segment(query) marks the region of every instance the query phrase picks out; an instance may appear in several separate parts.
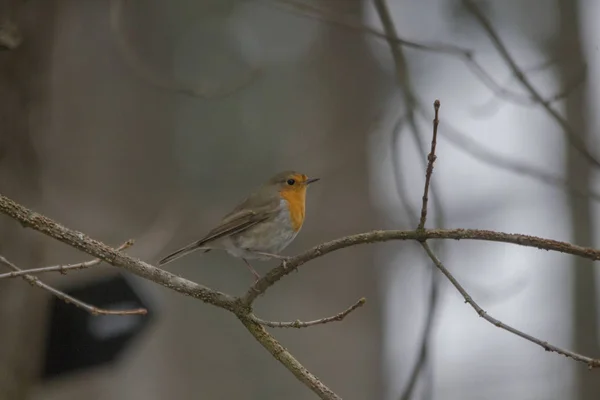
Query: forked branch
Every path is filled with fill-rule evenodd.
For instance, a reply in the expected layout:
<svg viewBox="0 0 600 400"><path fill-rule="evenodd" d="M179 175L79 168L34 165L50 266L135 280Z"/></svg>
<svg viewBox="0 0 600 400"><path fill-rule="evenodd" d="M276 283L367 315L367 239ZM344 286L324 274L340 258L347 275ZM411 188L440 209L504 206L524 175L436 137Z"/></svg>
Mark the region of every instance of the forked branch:
<svg viewBox="0 0 600 400"><path fill-rule="evenodd" d="M79 308L80 308L93 315L143 315L147 314L147 310L142 308L127 310L109 310L93 306L75 298L43 282L38 278L29 274L21 275L23 279L33 286L36 286L47 291L58 298ZM8 267L16 272L22 272L22 270L4 257L0 255L0 263Z"/></svg>

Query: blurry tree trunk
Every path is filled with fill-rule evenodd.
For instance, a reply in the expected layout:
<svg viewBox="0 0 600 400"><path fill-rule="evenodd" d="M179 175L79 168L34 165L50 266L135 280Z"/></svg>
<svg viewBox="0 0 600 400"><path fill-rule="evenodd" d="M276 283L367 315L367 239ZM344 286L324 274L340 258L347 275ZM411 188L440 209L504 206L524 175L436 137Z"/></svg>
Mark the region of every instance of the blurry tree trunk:
<svg viewBox="0 0 600 400"><path fill-rule="evenodd" d="M23 34L23 42L13 49L0 51L0 192L34 208L39 203L41 194L40 169L35 143L39 128L37 127L48 81L49 62L51 53L55 12L55 2L50 0L26 5L19 1L0 1L0 23L18 28ZM44 320L45 298L43 292L32 288L21 280L2 280L0 284L0 391L0 399L20 400L28 398L38 372ZM40 266L43 258L40 237L23 229L19 224L2 217L0 224L0 254L22 267Z"/></svg>
<svg viewBox="0 0 600 400"><path fill-rule="evenodd" d="M575 351L594 357L599 356L597 321L597 301L594 262L582 258L574 257L572 270L574 275L572 292L573 296L573 346ZM561 70L561 78L564 88L572 81L573 71L586 63L580 35L581 29L578 13L579 2L572 0L559 0L560 25L558 49ZM593 217L589 199L569 194L571 212L573 243L584 246L594 246ZM575 90L566 101L566 117L569 123L584 140L589 133L589 125L587 121L587 104L584 90ZM571 146L567 146L567 180L577 188L585 191L589 190L591 171L590 164ZM578 393L577 398L582 399L596 398L600 392L600 380L586 369L577 367L575 386Z"/></svg>

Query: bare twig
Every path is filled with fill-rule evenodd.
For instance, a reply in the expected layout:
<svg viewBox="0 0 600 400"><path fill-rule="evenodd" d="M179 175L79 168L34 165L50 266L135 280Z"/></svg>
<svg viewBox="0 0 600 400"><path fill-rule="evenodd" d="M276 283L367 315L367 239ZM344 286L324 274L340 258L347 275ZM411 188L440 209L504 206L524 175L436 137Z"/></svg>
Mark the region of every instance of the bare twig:
<svg viewBox="0 0 600 400"><path fill-rule="evenodd" d="M431 249L426 240L419 241L425 251L436 266L447 278L463 297L468 304L477 312L479 316L494 325L540 346L547 351L552 351L574 359L574 360L586 363L591 368L600 367L600 359L594 359L550 344L503 323L485 312L472 298L468 293L437 257ZM432 153L435 157L435 147L432 143L432 149L428 166L428 175L431 175L429 171L433 160ZM424 199L423 206L426 212L427 203ZM435 141L436 129L434 128L433 137ZM427 191L427 181L425 184L425 194Z"/></svg>
<svg viewBox="0 0 600 400"><path fill-rule="evenodd" d="M484 145L478 143L467 135L446 122L444 131L440 134L459 150L486 164L523 177L529 178L547 185L566 190L580 197L588 197L597 202L600 201L600 193L596 191L587 189L580 189L564 178L548 172L543 169L498 153L491 150ZM392 144L391 146L392 150L397 149L398 138L401 129L407 121L408 116L401 116L397 121L393 129ZM406 198L406 191L397 188L398 193L402 200L406 212L411 216L410 207ZM394 171L397 171L401 167L398 159L397 152L392 151L392 159ZM420 104L416 107L422 117L428 119L430 118Z"/></svg>
<svg viewBox="0 0 600 400"><path fill-rule="evenodd" d="M67 303L70 303L84 310L93 315L143 315L147 314L147 310L142 308L127 310L109 310L96 307L83 302L43 282L34 276L26 274L22 276L24 280L31 284L32 286L36 286L49 292ZM15 271L21 271L21 269L4 257L0 255L0 264L4 264Z"/></svg>
<svg viewBox="0 0 600 400"><path fill-rule="evenodd" d="M304 322L299 320L288 322L269 321L263 320L253 315L251 318L256 322L262 325L274 328L304 328L322 324L326 324L332 322L341 321L352 312L365 304L366 300L365 298L360 298L357 302L347 309L335 315L328 317L315 320L309 321Z"/></svg>
<svg viewBox="0 0 600 400"><path fill-rule="evenodd" d="M540 93L532 84L519 66L518 66L500 37L492 25L490 21L472 0L462 0L468 10L477 20L488 35L501 56L525 89L529 92L532 98L545 109L548 114L555 120L562 129L571 145L580 152L590 163L596 167L600 167L600 163L595 156L590 153L585 142L569 124L551 105L551 100L545 99Z"/></svg>
<svg viewBox="0 0 600 400"><path fill-rule="evenodd" d="M488 165L532 179L542 183L569 191L578 196L583 197L589 197L595 201L600 201L600 193L594 191L579 189L566 179L548 172L542 169L512 158L497 153L471 139L470 137L456 129L446 122L443 137L447 139L452 145L456 146L459 150Z"/></svg>
<svg viewBox="0 0 600 400"><path fill-rule="evenodd" d="M585 363L591 368L600 367L600 360L591 358L562 348L552 345L548 343L514 328L494 318L482 309L471 297L468 293L437 257L426 242L422 242L422 245L428 255L438 268L448 279L452 284L460 293L467 303L476 311L478 315L497 327L505 330L540 346L546 351L555 352L581 362Z"/></svg>
<svg viewBox="0 0 600 400"><path fill-rule="evenodd" d="M431 277L429 284L429 299L428 308L426 312L426 319L417 353L417 359L410 372L409 377L400 397L401 400L410 400L416 387L419 377L427 364L429 343L434 327L435 318L437 314L440 286L440 281L435 271L435 267L430 268ZM417 216L416 212L413 213L407 198L408 191L402 189L402 175L400 171L397 154L397 143L403 123L405 117L401 117L397 122L392 133L392 163L398 196L408 216ZM417 125L414 121L414 110L409 112L413 120L411 127L413 135L423 153L427 152L426 151L422 142ZM435 189L432 181L432 195L434 203L438 212L436 216L437 226L442 227L443 213L439 199L433 196ZM406 84L403 89L408 90Z"/></svg>
<svg viewBox="0 0 600 400"><path fill-rule="evenodd" d="M569 83L563 90L559 91L553 95L546 97L546 101L550 104L557 102L566 98L586 80L587 65L582 65L576 75L571 78ZM529 68L523 68L522 70L524 74L531 75L536 72L540 72L550 67L554 63L559 62L555 58ZM476 107L481 113L484 109L492 107L495 103L501 101L501 99L493 93L493 96L482 104ZM518 80L514 73L511 73L510 76L503 86L508 87L513 81ZM533 107L539 106L539 103L534 100L528 104L521 104L522 106Z"/></svg>
<svg viewBox="0 0 600 400"><path fill-rule="evenodd" d="M89 261L73 264L49 266L31 269L15 271L7 273L0 274L0 279L17 277L30 274L35 274L51 272L59 272L62 274L66 274L67 271L78 270L89 268L99 264L103 261L100 259L95 259ZM135 242L131 239L124 243L115 250L121 251L131 247Z"/></svg>
<svg viewBox="0 0 600 400"><path fill-rule="evenodd" d="M420 51L449 55L460 59L479 80L490 90L499 97L517 104L528 105L532 104L533 99L524 95L505 88L496 81L475 59L473 51L457 46L445 44L433 43L423 43L392 36L365 25L360 21L353 20L346 17L331 13L313 5L297 0L266 0L261 3L281 8L284 8L299 16L322 21L339 27L356 31L366 34L400 45Z"/></svg>
<svg viewBox="0 0 600 400"><path fill-rule="evenodd" d="M440 105L440 100L435 100L434 104L435 116L433 120L433 133L430 152L428 156L428 162L426 172L426 176L422 201L421 215L419 224L417 228L419 230L423 229L426 221L427 213L428 199L428 195L431 177L433 172L433 166L436 159L435 153L437 140L437 133L439 122L438 114Z"/></svg>
<svg viewBox="0 0 600 400"><path fill-rule="evenodd" d="M397 144L405 121L406 122L422 154L426 153L419 126L416 120L416 113L420 106L413 89L409 71L405 58L402 47L392 40L387 40L394 61L397 81L404 98L406 110L406 115L401 117L397 122L392 133L392 167L395 179L397 193L408 217L414 216L418 219L417 214L412 211L407 196L408 191L402 189L402 174L398 159L398 150ZM401 400L410 400L419 378L427 365L429 341L433 330L438 303L440 281L432 264L431 269L431 278L429 284L429 302L426 314L426 320L417 354L417 359L410 373L409 378L401 396ZM387 37L398 39L398 34L386 0L374 0L375 7ZM444 218L441 203L432 183L432 195L434 205L438 211L436 214L437 226L442 227Z"/></svg>

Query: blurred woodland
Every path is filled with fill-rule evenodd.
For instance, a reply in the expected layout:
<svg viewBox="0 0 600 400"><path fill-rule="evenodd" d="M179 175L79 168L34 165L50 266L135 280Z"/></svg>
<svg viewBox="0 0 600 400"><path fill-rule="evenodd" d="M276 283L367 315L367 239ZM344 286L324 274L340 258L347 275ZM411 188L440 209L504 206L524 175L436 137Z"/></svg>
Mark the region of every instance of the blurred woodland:
<svg viewBox="0 0 600 400"><path fill-rule="evenodd" d="M431 182L427 228L468 228L527 234L597 249L600 151L596 105L600 96L599 3L592 0L423 0L105 0L0 0L0 194L115 248L132 237L136 242L126 253L154 265L169 252L200 237L251 190L277 171L293 169L321 178L307 195L307 218L299 236L283 253L292 256L328 240L378 229L416 230L431 139L434 99L441 100L436 166ZM335 315L364 296L367 303L341 321L300 329L266 328L305 367L342 398L366 400L596 399L600 390L600 370L542 348L481 319L432 263L417 241L406 240L348 247L311 261L276 284L253 304L256 314L270 321L305 321ZM124 273L150 299L154 310L153 322L110 364L50 380L41 380L51 296L21 279L0 279L0 400L314 399L318 397L269 354L231 314L105 264L82 271L39 275L58 289ZM430 241L438 257L486 312L503 322L551 344L595 359L600 358L597 266L590 259L509 244L469 240ZM24 269L85 261L91 257L1 215L0 220L0 255ZM168 267L170 272L219 291L242 296L253 282L242 262L220 251L186 257ZM280 263L274 260L253 265L262 276Z"/></svg>

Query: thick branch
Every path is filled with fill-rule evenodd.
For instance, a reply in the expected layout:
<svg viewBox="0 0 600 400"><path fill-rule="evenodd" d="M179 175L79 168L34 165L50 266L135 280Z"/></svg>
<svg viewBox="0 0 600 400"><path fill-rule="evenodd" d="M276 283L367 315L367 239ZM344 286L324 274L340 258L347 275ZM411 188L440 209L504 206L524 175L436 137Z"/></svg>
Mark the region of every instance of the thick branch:
<svg viewBox="0 0 600 400"><path fill-rule="evenodd" d="M341 398L323 384L320 380L297 361L273 336L271 336L261 324L249 318L240 317L240 320L246 328L266 350L270 353L289 370L293 373L295 377L306 385L322 399L327 400L341 400Z"/></svg>
<svg viewBox="0 0 600 400"><path fill-rule="evenodd" d="M309 261L335 251L356 245L391 241L396 240L410 240L423 241L431 239L480 240L515 244L523 246L559 252L578 256L593 260L600 260L600 250L579 246L564 242L527 235L506 233L486 230L466 229L433 229L417 231L381 230L348 236L318 245L290 259L273 269L254 284L242 299L246 304L250 304L276 282L302 265ZM0 212L2 206L0 200Z"/></svg>
<svg viewBox="0 0 600 400"><path fill-rule="evenodd" d="M20 222L24 227L28 227L45 234L57 240L113 265L124 269L136 275L150 280L168 288L198 299L204 302L230 310L234 310L234 298L228 295L180 277L122 253L96 240L92 239L80 232L65 227L48 218L30 210L1 195L0 196L0 212L7 215Z"/></svg>

